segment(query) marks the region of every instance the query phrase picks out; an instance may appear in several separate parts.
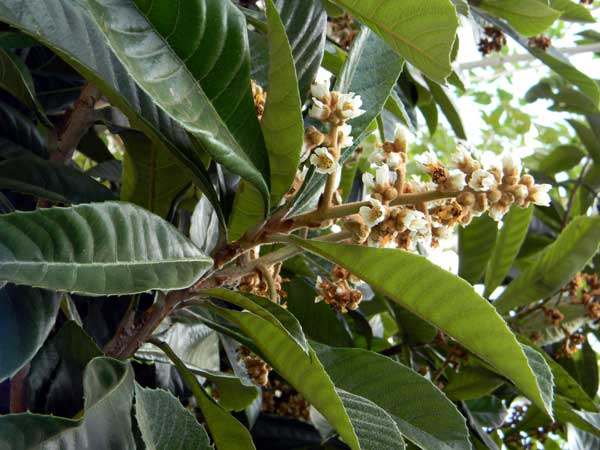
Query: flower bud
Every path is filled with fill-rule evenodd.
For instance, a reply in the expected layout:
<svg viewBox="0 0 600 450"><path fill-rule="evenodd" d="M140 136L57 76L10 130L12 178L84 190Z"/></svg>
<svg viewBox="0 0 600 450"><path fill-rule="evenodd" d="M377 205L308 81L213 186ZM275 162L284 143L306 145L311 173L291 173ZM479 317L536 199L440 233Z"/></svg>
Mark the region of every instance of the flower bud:
<svg viewBox="0 0 600 450"><path fill-rule="evenodd" d="M462 206L472 206L475 202L475 196L473 193L469 192L461 192L457 197L457 202Z"/></svg>
<svg viewBox="0 0 600 450"><path fill-rule="evenodd" d="M494 189L487 192L487 198L489 202L489 203L494 203L498 202L501 198L502 196L502 192L496 189Z"/></svg>
<svg viewBox="0 0 600 450"><path fill-rule="evenodd" d="M531 175L527 174L526 174L521 177L519 184L522 184L529 188L533 187L534 183L535 182L533 177Z"/></svg>

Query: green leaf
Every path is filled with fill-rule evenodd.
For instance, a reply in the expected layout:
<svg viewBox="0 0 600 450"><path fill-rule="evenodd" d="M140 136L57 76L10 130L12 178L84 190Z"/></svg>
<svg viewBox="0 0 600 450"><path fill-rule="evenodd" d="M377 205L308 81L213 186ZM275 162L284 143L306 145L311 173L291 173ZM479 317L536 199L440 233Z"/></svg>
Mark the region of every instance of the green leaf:
<svg viewBox="0 0 600 450"><path fill-rule="evenodd" d="M517 255L526 236L534 209L533 207L525 208L512 207L505 217L504 216L502 229L499 231L494 249L490 258L485 277L485 289L484 296L487 297L499 286L507 275Z"/></svg>
<svg viewBox="0 0 600 450"><path fill-rule="evenodd" d="M203 31L207 24L200 22L178 26L175 21L174 33L165 39L165 24L159 21L157 25L149 21L149 16L156 20L177 19L170 2L159 2L151 17L148 10L153 3L139 1L140 7L131 0L108 1L104 0L86 0L92 15L113 50L129 73L163 110L191 134L213 158L234 173L249 181L261 194L266 211L268 208L268 189L266 181L257 165L266 168L258 147L254 152L244 148L240 138L248 131L238 123L239 133L229 129L225 120L231 116L219 113L199 83L200 74L206 71L206 66L193 64L206 60L202 53L222 49L212 42L202 42L202 46L190 46L189 33ZM219 39L224 39L228 36L223 32L233 29L231 37L242 53L246 45L243 15L228 3L217 2L211 19L225 24ZM243 56L230 67L238 67L247 65ZM190 18L205 18L198 13L185 15ZM235 117L241 121L256 120L245 117ZM229 89L225 83L219 86L220 90ZM228 112L234 117L238 112L234 109ZM249 77L245 81L242 76L239 82L249 82ZM246 100L250 94L247 86ZM204 1L200 6L208 6ZM217 84L225 81L218 79ZM195 36L201 39L202 35Z"/></svg>
<svg viewBox="0 0 600 450"><path fill-rule="evenodd" d="M268 0L266 4L268 47L268 84L267 99L261 124L269 159L271 186L270 200L272 205L278 205L283 196L290 188L295 178L300 161L300 155L304 139L304 126L301 111L302 107L293 56L284 26L272 0ZM231 239L236 239L265 215L260 200L260 193L248 186L237 191L229 227Z"/></svg>
<svg viewBox="0 0 600 450"><path fill-rule="evenodd" d="M589 155L593 158L595 162L600 163L600 138L597 137L590 127L589 127L582 122L574 119L567 119L567 122L572 126L576 133L579 138L585 147Z"/></svg>
<svg viewBox="0 0 600 450"><path fill-rule="evenodd" d="M573 145L558 145L549 153L544 155L540 155L539 162L537 169L541 172L547 175L553 175L559 172L568 171L578 164L586 154L580 147Z"/></svg>
<svg viewBox="0 0 600 450"><path fill-rule="evenodd" d="M304 138L304 127L301 110L301 103L292 52L286 35L286 31L272 0L266 0L266 9L268 28L269 58L268 95L261 124L269 157L271 173L271 204L277 205L282 196L289 190L295 177L300 160L300 153Z"/></svg>
<svg viewBox="0 0 600 450"><path fill-rule="evenodd" d="M306 281L300 277L293 277L288 285L284 285L284 289L288 295L286 298L287 308L299 321L306 336L311 339L332 346L336 346L347 347L352 346L352 338L342 322L336 317L336 313L325 302L313 303L317 295L314 288Z"/></svg>
<svg viewBox="0 0 600 450"><path fill-rule="evenodd" d="M550 0L549 4L551 8L561 11L560 20L579 22L592 23L596 22L589 9L583 4L578 4L571 0ZM537 0L544 3L545 3L545 0Z"/></svg>
<svg viewBox="0 0 600 450"><path fill-rule="evenodd" d="M116 202L101 203L80 205L69 208L53 208L37 210L32 212L16 212L0 216L0 280L58 290L77 292L92 295L111 295L142 292L154 289L167 290L187 288L211 267L213 261L203 254L171 225L157 216L131 204Z"/></svg>
<svg viewBox="0 0 600 450"><path fill-rule="evenodd" d="M222 317L237 325L244 334L252 339L263 358L313 406L332 424L346 443L354 450L360 449L356 434L340 399L335 391L334 386L319 361L313 350L309 347L309 355L292 339L276 325L250 312L229 310L209 305L205 305Z"/></svg>
<svg viewBox="0 0 600 450"><path fill-rule="evenodd" d="M568 448L571 450L587 450L599 447L600 445L600 437L597 433L593 434L589 431L585 431L578 427L581 423L567 423L568 434ZM585 422L598 429L600 429L600 414L593 414L587 413L585 416Z"/></svg>
<svg viewBox="0 0 600 450"><path fill-rule="evenodd" d="M130 202L142 207L162 217L166 217L174 199L192 180L187 174L182 173L180 165L172 159L166 147L158 141L153 142L141 133L129 130L125 130L119 134L124 143L126 151L123 159L121 197L122 201Z"/></svg>
<svg viewBox="0 0 600 450"><path fill-rule="evenodd" d="M190 238L198 248L206 254L211 254L216 247L220 238L218 216L214 208L205 195L198 202L192 214L190 228Z"/></svg>
<svg viewBox="0 0 600 450"><path fill-rule="evenodd" d="M183 169L193 174L195 182L209 198L215 208L220 208L218 199L202 161L204 155L175 122L162 111L145 92L140 89L106 44L104 37L90 16L86 6L82 6L82 0L0 0L0 21L5 22L31 36L39 42L46 45L98 87L113 105L119 108L130 119L132 127L139 128L154 141L162 141L181 164ZM29 149L35 151L35 147L31 145L23 145Z"/></svg>
<svg viewBox="0 0 600 450"><path fill-rule="evenodd" d="M507 325L488 302L477 294L467 282L445 271L423 257L394 249L383 249L305 240L294 238L296 244L344 267L368 283L375 289L415 314L435 325L470 351L480 357L509 379L536 404L550 413L552 407L545 403L539 386L520 346Z"/></svg>
<svg viewBox="0 0 600 450"><path fill-rule="evenodd" d="M111 191L82 172L58 163L45 160L31 154L5 160L7 161L0 162L0 189L7 189L48 199L52 201L64 203L75 203L98 202L115 200L115 196Z"/></svg>
<svg viewBox="0 0 600 450"><path fill-rule="evenodd" d="M337 393L342 401L359 440L361 450L377 450L381 449L392 450L404 450L406 447L401 433L393 419L387 412L369 400L365 398L337 388Z"/></svg>
<svg viewBox="0 0 600 450"><path fill-rule="evenodd" d="M581 350L573 354L571 358L562 358L560 361L561 364L583 389L590 398L595 398L598 391L599 376L598 373L598 363L596 354L587 341L582 344Z"/></svg>
<svg viewBox="0 0 600 450"><path fill-rule="evenodd" d="M56 294L50 291L22 286L15 286L9 284L0 289L0 340L2 344L2 363L0 367L0 382L12 376L26 364L39 351L54 325L61 301Z"/></svg>
<svg viewBox="0 0 600 450"><path fill-rule="evenodd" d="M78 420L27 413L0 416L0 448L15 450L80 450L92 441L94 450L136 450L132 432L131 412L133 400L133 371L129 364L108 358L100 357L91 361L86 369L84 377L85 406L83 419Z"/></svg>
<svg viewBox="0 0 600 450"><path fill-rule="evenodd" d="M459 275L472 284L478 283L484 272L489 259L494 249L498 227L497 223L491 219L488 215L483 215L478 217L473 218L472 222L465 228L460 228L458 233L459 239Z"/></svg>
<svg viewBox="0 0 600 450"><path fill-rule="evenodd" d="M203 377L215 384L219 392L218 404L227 410L240 411L252 404L259 396L261 392L255 385L245 385L241 378L230 374L204 370L192 370L194 373Z"/></svg>
<svg viewBox="0 0 600 450"><path fill-rule="evenodd" d="M401 7L397 4L383 0L335 0L338 4L348 10L351 14L364 23L382 38L392 49L405 58L430 78L438 82L443 83L452 70L450 63L450 56L458 25L458 19L455 8L448 0L433 0L426 2L415 0L409 0L403 1Z"/></svg>
<svg viewBox="0 0 600 450"><path fill-rule="evenodd" d="M317 354L336 387L365 398L384 410L391 416L401 433L408 439L425 450L470 449L465 421L454 405L431 382L409 369L386 357L362 349L342 349L329 347L316 343L314 347Z"/></svg>
<svg viewBox="0 0 600 450"><path fill-rule="evenodd" d="M534 373L538 382L538 385L545 403L547 405L552 405L554 400L554 381L552 372L548 364L540 353L533 348L527 345L522 345L523 350L529 362L529 365Z"/></svg>
<svg viewBox="0 0 600 450"><path fill-rule="evenodd" d="M21 113L6 103L0 101L0 123L2 123L2 128L0 134L0 149L5 150L3 147L7 146L18 154L22 154L29 151L40 157L47 158L48 154L46 139L34 123Z"/></svg>
<svg viewBox="0 0 600 450"><path fill-rule="evenodd" d="M425 80L435 102L440 108L451 126L456 136L460 139L467 140L466 132L456 105L445 87L437 83L426 78Z"/></svg>
<svg viewBox="0 0 600 450"><path fill-rule="evenodd" d="M40 118L46 125L51 126L44 113L43 108L40 104L35 93L35 89L31 75L23 62L15 54L0 48L0 87L7 91L17 99L24 105L37 113Z"/></svg>
<svg viewBox="0 0 600 450"><path fill-rule="evenodd" d="M192 392L201 410L206 422L208 428L218 450L256 450L250 434L246 428L223 408L214 401L206 392L192 373L187 369L185 365L170 348L169 346L161 342L153 341L154 344L163 350L172 361L177 368L181 376Z"/></svg>
<svg viewBox="0 0 600 450"><path fill-rule="evenodd" d="M499 299L494 303L499 312L506 313L512 309L547 297L566 284L577 272L583 268L598 249L600 242L600 217L577 217L566 227L555 241L538 254L533 263L525 270L510 284Z"/></svg>
<svg viewBox="0 0 600 450"><path fill-rule="evenodd" d="M201 294L210 297L214 297L237 306L253 313L274 325L296 342L308 355L309 347L301 327L298 321L290 312L266 298L257 296L250 294L244 294L236 292L223 288L212 289L200 291Z"/></svg>
<svg viewBox="0 0 600 450"><path fill-rule="evenodd" d="M572 65L566 57L553 47L543 50L537 47L530 46L528 38L521 35L506 23L491 16L474 7L471 10L478 16L492 23L497 26L518 43L531 54L560 76L574 85L584 94L589 97L593 104L597 106L600 100L600 88L594 80L578 70Z"/></svg>
<svg viewBox="0 0 600 450"><path fill-rule="evenodd" d="M494 15L508 21L516 31L526 36L532 36L540 34L547 30L560 16L561 12L553 9L537 0L483 0L477 3L477 7Z"/></svg>
<svg viewBox="0 0 600 450"><path fill-rule="evenodd" d="M449 375L449 382L444 388L444 393L451 399L455 401L462 400L469 400L476 399L491 393L503 384L504 380L496 374L481 367L466 367L461 369L459 373Z"/></svg>
<svg viewBox="0 0 600 450"><path fill-rule="evenodd" d="M138 425L144 442L149 449L166 450L190 449L199 450L208 450L212 449L207 433L189 410L183 407L177 398L167 391L147 389L142 387L136 383L135 388L135 412Z"/></svg>

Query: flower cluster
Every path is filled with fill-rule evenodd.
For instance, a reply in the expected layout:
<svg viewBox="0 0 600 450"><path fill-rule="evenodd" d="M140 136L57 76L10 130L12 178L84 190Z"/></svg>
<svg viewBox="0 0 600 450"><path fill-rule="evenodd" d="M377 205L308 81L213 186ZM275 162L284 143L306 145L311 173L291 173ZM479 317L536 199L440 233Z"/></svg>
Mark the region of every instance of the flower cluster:
<svg viewBox="0 0 600 450"><path fill-rule="evenodd" d="M505 154L498 157L487 153L481 158L475 158L474 154L461 145L452 156L452 163L447 166L441 162L433 151L429 150L415 158L422 172L432 180L424 183L419 177L406 178L408 131L400 124L395 131L394 141L385 142L369 157L374 173L363 173L363 183L367 192L369 204L360 208L358 217L347 221L347 228L353 230L358 242L366 242L375 246L389 246L412 250L418 242L424 245L438 246L439 240L449 236L452 229L456 224L467 225L473 217L487 212L493 220L500 221L513 204L526 208L532 203L546 207L551 202L548 193L551 186L547 184L535 184L533 177L522 173L522 162L512 154ZM409 194L432 194L431 200L427 199L413 205L400 205L398 199ZM354 223L360 221L371 230L367 233Z"/></svg>
<svg viewBox="0 0 600 450"><path fill-rule="evenodd" d="M240 362L244 364L247 370L248 375L252 380L255 383L260 386L266 386L269 381L269 374L271 370L270 366L260 358L252 354L248 348L244 346L240 346L238 351Z"/></svg>
<svg viewBox="0 0 600 450"><path fill-rule="evenodd" d="M348 310L353 310L357 309L363 297L362 292L355 288L351 287L350 283L357 283L361 281L351 275L351 273L339 266L334 266L331 274L332 282L324 282L321 277L317 277L316 287L319 295L315 298L315 302L324 301L334 309L345 314Z"/></svg>
<svg viewBox="0 0 600 450"><path fill-rule="evenodd" d="M312 83L311 92L313 104L309 111L309 116L329 125L329 134L324 134L313 126L306 128L305 139L301 160L305 160L310 157L309 161L315 168L315 172L331 175L336 173L339 168L340 149L351 146L353 142L351 126L345 122L363 114L364 110L360 109L362 102L361 98L353 93L344 94L336 91L330 91L329 80Z"/></svg>
<svg viewBox="0 0 600 450"><path fill-rule="evenodd" d="M251 89L255 107L256 112L259 122L262 118L264 111L267 97L267 93L263 90L261 86L257 84L254 80L251 80Z"/></svg>

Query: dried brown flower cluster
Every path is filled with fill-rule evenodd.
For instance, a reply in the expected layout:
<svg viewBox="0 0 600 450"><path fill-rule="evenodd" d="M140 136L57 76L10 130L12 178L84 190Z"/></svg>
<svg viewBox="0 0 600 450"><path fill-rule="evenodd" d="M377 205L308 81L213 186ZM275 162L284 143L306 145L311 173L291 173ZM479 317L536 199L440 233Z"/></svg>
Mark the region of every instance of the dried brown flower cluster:
<svg viewBox="0 0 600 450"><path fill-rule="evenodd" d="M591 274L585 273L578 273L575 277L569 284L568 288L569 296L569 302L573 304L579 304L584 305L587 317L595 321L600 319L600 282L598 278L598 273Z"/></svg>
<svg viewBox="0 0 600 450"><path fill-rule="evenodd" d="M262 412L303 420L308 422L310 419L309 411L310 406L303 396L286 383L274 378L268 386L264 387L262 391L263 395Z"/></svg>
<svg viewBox="0 0 600 450"><path fill-rule="evenodd" d="M535 36L530 38L529 41L529 46L533 48L539 48L544 51L546 51L552 44L551 38L547 36L543 35L538 35L540 36Z"/></svg>
<svg viewBox="0 0 600 450"><path fill-rule="evenodd" d="M507 42L506 37L502 31L498 28L494 26L485 26L484 31L486 37L481 38L478 44L478 48L481 54L484 56L494 52L500 52Z"/></svg>
<svg viewBox="0 0 600 450"><path fill-rule="evenodd" d="M328 19L327 30L327 36L335 42L342 48L349 49L358 33L358 28L354 27L355 23L352 17L347 14L345 14L338 17Z"/></svg>
<svg viewBox="0 0 600 450"><path fill-rule="evenodd" d="M331 277L332 281L323 281L321 277L317 277L316 287L318 295L315 299L315 302L324 301L334 309L345 314L348 310L353 310L357 309L363 297L362 292L352 287L350 283L356 283L360 281L351 275L352 274L340 266L334 266L332 270Z"/></svg>
<svg viewBox="0 0 600 450"><path fill-rule="evenodd" d="M269 376L271 368L267 363L257 356L253 354L246 346L240 346L239 351L239 355L241 362L245 365L248 374L254 383L260 386L266 386L269 381Z"/></svg>

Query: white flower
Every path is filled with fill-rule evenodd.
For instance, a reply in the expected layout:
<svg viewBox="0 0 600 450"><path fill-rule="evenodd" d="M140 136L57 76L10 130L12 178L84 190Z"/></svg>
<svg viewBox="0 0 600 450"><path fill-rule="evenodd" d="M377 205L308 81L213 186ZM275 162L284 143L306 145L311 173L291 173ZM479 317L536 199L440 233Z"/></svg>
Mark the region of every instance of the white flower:
<svg viewBox="0 0 600 450"><path fill-rule="evenodd" d="M422 212L414 210L406 209L403 211L403 215L401 219L403 225L409 230L415 232L419 232L428 229L428 222L426 216Z"/></svg>
<svg viewBox="0 0 600 450"><path fill-rule="evenodd" d="M313 105L309 111L309 116L316 119L321 120L325 120L329 117L330 113L330 108L318 99L313 97Z"/></svg>
<svg viewBox="0 0 600 450"><path fill-rule="evenodd" d="M523 201L524 200L528 197L529 193L527 186L519 184L514 189L513 194L517 200Z"/></svg>
<svg viewBox="0 0 600 450"><path fill-rule="evenodd" d="M541 184L539 185L535 185L532 190L530 194L532 202L539 206L549 206L551 202L551 198L547 192L553 187L549 184Z"/></svg>
<svg viewBox="0 0 600 450"><path fill-rule="evenodd" d="M416 155L415 159L422 169L429 173L430 173L436 168L442 166L436 155L434 151L428 150L420 155Z"/></svg>
<svg viewBox="0 0 600 450"><path fill-rule="evenodd" d="M465 145L459 142L457 145L457 151L451 155L451 162L448 166L452 168L469 167L473 164L474 160L472 153Z"/></svg>
<svg viewBox="0 0 600 450"><path fill-rule="evenodd" d="M323 147L318 147L313 153L310 157L310 163L315 166L316 172L326 174L331 174L336 172L338 164L327 148Z"/></svg>
<svg viewBox="0 0 600 450"><path fill-rule="evenodd" d="M498 203L496 203L491 206L488 211L489 216L495 221L497 222L501 221L504 215L508 212L508 208L506 206L502 206Z"/></svg>
<svg viewBox="0 0 600 450"><path fill-rule="evenodd" d="M373 164L378 165L382 164L386 162L386 153L380 150L375 150L370 154L368 158L369 162Z"/></svg>
<svg viewBox="0 0 600 450"><path fill-rule="evenodd" d="M410 136L411 136L409 131L403 124L399 123L397 123L395 127L394 135L394 139L400 143L405 146L410 142Z"/></svg>
<svg viewBox="0 0 600 450"><path fill-rule="evenodd" d="M385 211L384 207L380 201L376 199L369 198L370 206L364 206L360 207L359 212L364 221L367 226L372 227L382 222L385 218Z"/></svg>
<svg viewBox="0 0 600 450"><path fill-rule="evenodd" d="M461 191L465 188L466 184L466 180L465 179L466 175L462 171L455 169L449 171L449 176L444 184L444 188L449 191Z"/></svg>
<svg viewBox="0 0 600 450"><path fill-rule="evenodd" d="M478 169L473 172L471 178L469 182L469 186L474 190L479 192L483 191L487 191L496 186L496 180L494 176L490 173L482 169Z"/></svg>
<svg viewBox="0 0 600 450"><path fill-rule="evenodd" d="M344 124L340 126L338 131L341 135L340 140L340 147L344 148L345 147L349 147L353 145L353 136L352 138L351 133L352 127L348 124L344 123Z"/></svg>
<svg viewBox="0 0 600 450"><path fill-rule="evenodd" d="M387 158L386 162L390 169L396 169L400 167L402 163L402 158L399 152L391 152L386 154Z"/></svg>
<svg viewBox="0 0 600 450"><path fill-rule="evenodd" d="M375 181L377 185L384 186L390 184L391 180L389 166L385 164L382 165L376 169L375 177Z"/></svg>
<svg viewBox="0 0 600 450"><path fill-rule="evenodd" d="M337 109L342 117L347 120L355 118L363 114L365 111L359 108L362 106L362 100L360 95L356 95L352 92L347 94L339 94L337 105Z"/></svg>
<svg viewBox="0 0 600 450"><path fill-rule="evenodd" d="M519 175L522 170L522 163L519 157L511 153L507 153L502 156L502 162L504 173L515 173L515 175Z"/></svg>
<svg viewBox="0 0 600 450"><path fill-rule="evenodd" d="M365 188L369 193L373 191L375 186L375 176L369 172L365 172L362 176L362 181Z"/></svg>
<svg viewBox="0 0 600 450"><path fill-rule="evenodd" d="M480 159L481 163L486 170L491 171L496 169L501 172L503 165L501 160L498 155L493 152L489 151L482 152L482 154Z"/></svg>
<svg viewBox="0 0 600 450"><path fill-rule="evenodd" d="M330 92L330 84L329 80L317 80L312 83L310 88L311 94L314 97L321 100L327 96Z"/></svg>

